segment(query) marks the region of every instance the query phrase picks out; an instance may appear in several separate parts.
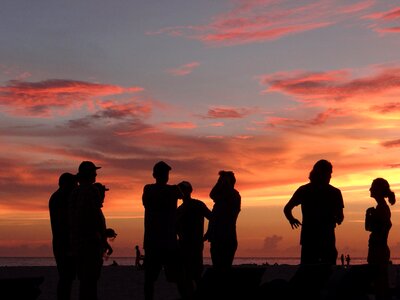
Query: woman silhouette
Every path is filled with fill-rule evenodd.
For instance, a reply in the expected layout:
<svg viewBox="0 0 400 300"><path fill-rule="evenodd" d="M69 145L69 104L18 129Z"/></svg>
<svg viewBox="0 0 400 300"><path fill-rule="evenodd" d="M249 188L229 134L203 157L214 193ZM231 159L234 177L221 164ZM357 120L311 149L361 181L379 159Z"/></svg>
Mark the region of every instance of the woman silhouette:
<svg viewBox="0 0 400 300"><path fill-rule="evenodd" d="M373 281L376 288L376 299L386 299L388 290L388 268L390 256L390 250L387 243L389 232L392 225L391 220L391 211L385 199L387 198L389 203L392 205L396 203L395 194L391 190L388 181L382 178L378 178L373 181L370 190L370 196L375 199L377 203L376 207L367 208L365 222L365 229L371 232L370 234L368 246L368 256L367 260L373 273Z"/></svg>

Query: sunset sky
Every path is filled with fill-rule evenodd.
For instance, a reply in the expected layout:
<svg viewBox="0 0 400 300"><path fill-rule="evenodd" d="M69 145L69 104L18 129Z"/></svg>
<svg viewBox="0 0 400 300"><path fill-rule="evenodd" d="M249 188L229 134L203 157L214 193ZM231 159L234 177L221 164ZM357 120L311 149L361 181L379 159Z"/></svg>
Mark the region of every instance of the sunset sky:
<svg viewBox="0 0 400 300"><path fill-rule="evenodd" d="M51 256L51 235L47 200L57 188L59 174L66 172L76 173L81 160L90 160L101 166L96 179L110 188L103 209L108 225L119 233L113 244L115 256L134 255L134 245L143 245L143 211L141 197L144 184L153 182L152 166L161 159L172 166L170 184L188 180L194 187L193 197L203 200L211 210L213 204L208 195L221 170L234 170L243 206L238 221L239 247L237 256L299 256L299 230L292 230L283 213L283 208L297 187L308 182L309 171L318 159L328 159L334 166L332 184L342 190L345 204L345 222L336 230L338 253L366 257L368 234L364 229L364 210L376 204L369 196L370 184L375 177L385 177L400 198L400 4L394 0L297 0L206 0L132 1L114 0L56 1L2 0L0 15L0 256ZM393 226L389 237L392 257L400 257L400 203L391 207ZM300 209L293 212L300 219Z"/></svg>

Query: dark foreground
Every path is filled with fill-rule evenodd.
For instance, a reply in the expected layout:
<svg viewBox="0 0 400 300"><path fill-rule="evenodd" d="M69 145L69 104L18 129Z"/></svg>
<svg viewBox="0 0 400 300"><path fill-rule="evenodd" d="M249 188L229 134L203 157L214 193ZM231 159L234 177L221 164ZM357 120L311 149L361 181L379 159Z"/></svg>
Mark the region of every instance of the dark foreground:
<svg viewBox="0 0 400 300"><path fill-rule="evenodd" d="M233 275L228 285L233 294L229 295L222 294L217 298L254 299L285 299L301 296L293 293L293 289L289 282L298 270L298 266L288 265L259 266L251 265L249 266L238 266L234 268ZM126 300L131 299L139 300L144 299L143 290L144 272L129 266L108 266L103 268L98 287L100 300ZM319 299L353 299L367 299L371 292L365 284L366 276L366 266L355 266L348 269L337 267L333 271L319 296ZM36 299L43 300L56 300L57 271L55 267L0 267L0 286L4 292L4 287L20 290L27 284L26 280L18 283L14 286L3 279L23 278L27 279L43 277L43 282L39 284L40 294ZM180 299L174 284L166 281L163 272L156 284L156 290L155 299L165 300ZM214 278L210 270L206 270L200 295L202 299L214 299L213 285L222 278ZM390 274L393 299L399 299L397 287L400 282L400 269L397 265L391 267ZM73 288L73 295L72 300L78 299L77 294L77 281ZM5 297L0 295L0 299L14 299ZM305 277L301 273L300 280Z"/></svg>

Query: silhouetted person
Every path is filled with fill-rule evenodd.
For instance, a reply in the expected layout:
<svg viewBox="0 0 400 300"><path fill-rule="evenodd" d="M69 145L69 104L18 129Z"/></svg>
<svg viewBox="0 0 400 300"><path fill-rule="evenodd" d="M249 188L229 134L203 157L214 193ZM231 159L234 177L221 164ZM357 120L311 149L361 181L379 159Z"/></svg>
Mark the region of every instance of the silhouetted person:
<svg viewBox="0 0 400 300"><path fill-rule="evenodd" d="M345 259L344 254L341 254L340 258L341 262L341 266L344 267L345 263Z"/></svg>
<svg viewBox="0 0 400 300"><path fill-rule="evenodd" d="M213 268L219 271L228 271L231 269L236 250L238 245L236 229L236 223L241 207L241 197L238 191L234 188L236 181L233 171L219 171L219 178L216 184L212 189L210 193L210 197L214 202L211 218L209 224L208 230L205 237L210 243L210 250Z"/></svg>
<svg viewBox="0 0 400 300"><path fill-rule="evenodd" d="M144 259L144 256L141 254L140 249L138 245L136 245L135 248L135 266L140 269L140 267L141 269L143 265L142 263Z"/></svg>
<svg viewBox="0 0 400 300"><path fill-rule="evenodd" d="M371 231L368 244L368 256L367 260L372 269L374 275L373 278L376 294L376 299L390 299L388 292L388 268L390 257L390 250L387 243L389 232L392 226L391 219L391 211L385 200L387 198L389 203L392 205L396 203L395 194L391 191L388 181L382 178L378 178L373 181L370 190L370 196L375 199L377 203L376 207L368 208L366 212L365 227L366 231Z"/></svg>
<svg viewBox="0 0 400 300"><path fill-rule="evenodd" d="M301 249L301 263L300 267L291 281L293 286L301 293L303 298L314 299L318 299L321 288L326 282L331 274L331 266L336 265L337 253L335 242L335 230L336 224L341 224L344 218L343 213L343 199L340 190L329 184L331 179L332 169L331 163L325 160L320 160L314 166L309 176L310 182L298 188L284 208L284 213L290 224L293 229L297 228L301 225L301 235L300 239ZM302 222L295 218L292 213L293 208L301 204L302 218Z"/></svg>
<svg viewBox="0 0 400 300"><path fill-rule="evenodd" d="M347 269L350 265L350 263L351 259L349 254L347 254L345 260L346 258L346 263Z"/></svg>
<svg viewBox="0 0 400 300"><path fill-rule="evenodd" d="M53 248L53 252L56 262L59 277L57 287L57 300L66 299L70 299L72 283L76 276L76 266L72 257L67 253L69 242L68 215L68 200L71 193L77 186L77 180L75 175L68 173L63 173L59 178L59 187L57 191L53 193L49 201L49 207L51 226L53 238L52 242Z"/></svg>
<svg viewBox="0 0 400 300"><path fill-rule="evenodd" d="M180 249L184 260L185 271L185 275L191 279L196 287L200 281L203 270L203 253L204 243L203 239L204 233L204 218L210 219L211 215L211 212L208 208L202 201L192 198L191 195L193 189L190 183L186 181L177 184L183 195L182 199L183 203L178 207L177 214L177 229Z"/></svg>
<svg viewBox="0 0 400 300"><path fill-rule="evenodd" d="M106 186L98 182L97 182L93 185L98 189L100 197L100 201L98 204L100 208L101 218L102 223L101 226L101 232L105 233L102 237L103 243L103 256L105 257L106 261L113 252L113 250L111 246L108 241L108 239L113 240L116 238L117 234L112 228L107 228L106 225L106 220L102 211L103 204L105 199L105 192L110 190Z"/></svg>
<svg viewBox="0 0 400 300"><path fill-rule="evenodd" d="M183 266L178 250L178 246L176 226L176 219L177 203L178 199L182 197L181 193L176 185L168 185L170 166L161 160L153 166L153 176L157 182L145 185L143 192L142 199L145 210L144 229L144 239L145 261L144 265L145 271L145 281L144 285L145 299L150 300L154 298L154 284L158 277L163 266L165 270L167 280L176 282L179 290L183 298L188 298L191 294L189 288L188 282L185 281Z"/></svg>
<svg viewBox="0 0 400 300"><path fill-rule="evenodd" d="M79 186L71 194L69 201L69 211L71 246L70 250L72 255L76 258L77 263L78 277L80 282L79 295L79 300L97 300L97 284L103 262L104 240L105 233L104 218L102 213L100 204L102 200L98 188L94 185L99 167L95 166L94 162L84 161L79 166L78 176Z"/></svg>

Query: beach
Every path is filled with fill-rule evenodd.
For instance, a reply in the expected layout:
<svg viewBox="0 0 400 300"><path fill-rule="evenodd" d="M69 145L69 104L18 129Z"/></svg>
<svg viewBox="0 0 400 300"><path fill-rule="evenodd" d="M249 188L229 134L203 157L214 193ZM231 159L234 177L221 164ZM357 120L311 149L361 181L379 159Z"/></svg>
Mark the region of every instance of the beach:
<svg viewBox="0 0 400 300"><path fill-rule="evenodd" d="M144 299L143 289L144 275L143 270L139 270L132 266L104 266L102 272L98 287L99 300L126 300L131 299L140 300ZM246 285L255 278L255 287L267 284L277 279L286 281L290 280L298 268L296 265L242 265L235 266L234 270L241 279L231 284L237 288L241 284ZM41 295L36 299L43 300L56 300L56 288L58 276L56 267L0 267L0 279L44 277L44 282L40 285ZM164 273L161 272L159 279L156 283L155 288L155 300L175 300L180 298L175 285L166 281ZM349 273L349 269L336 266L330 280L330 285L334 287L345 275ZM399 268L397 264L391 267L391 285L397 285L398 281ZM71 300L78 299L78 282L75 280ZM353 270L360 268L364 266L352 266Z"/></svg>
<svg viewBox="0 0 400 300"><path fill-rule="evenodd" d="M139 270L132 266L104 266L102 272L98 287L99 300L119 300L132 299L139 300L144 299L143 289L144 275L143 270ZM41 293L38 300L52 300L56 299L56 288L58 276L56 267L0 267L0 279L44 277L44 281L40 286ZM239 269L261 269L263 274L261 281L265 282L275 278L289 279L293 274L298 266L285 265L273 266L242 265L234 268ZM165 278L164 272L161 272L159 279L156 283L155 290L155 299L165 300L174 299L178 299L179 297L175 284L167 282ZM73 287L72 300L78 299L78 284L75 280Z"/></svg>

